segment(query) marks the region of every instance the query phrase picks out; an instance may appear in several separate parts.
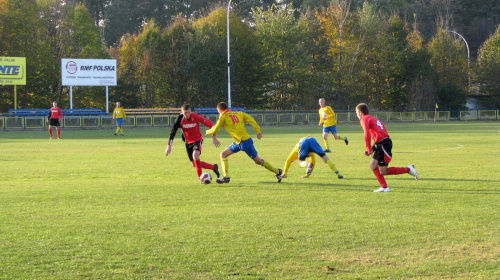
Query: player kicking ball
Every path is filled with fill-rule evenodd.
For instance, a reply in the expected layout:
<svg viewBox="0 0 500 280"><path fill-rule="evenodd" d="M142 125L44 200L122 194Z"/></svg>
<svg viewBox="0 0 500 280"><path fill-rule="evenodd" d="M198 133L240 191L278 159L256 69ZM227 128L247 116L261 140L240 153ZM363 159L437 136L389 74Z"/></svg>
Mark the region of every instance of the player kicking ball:
<svg viewBox="0 0 500 280"><path fill-rule="evenodd" d="M364 103L361 103L356 106L356 113L364 132L366 151L363 153L367 156L372 156L370 167L375 175L381 187L373 192L389 192L389 188L384 177L384 176L389 175L409 174L417 180L420 179L413 165L409 165L408 167L392 167L388 168L388 165L392 159L392 142L384 124L379 120L369 114L368 106ZM371 143L372 138L374 142L373 147Z"/></svg>
<svg viewBox="0 0 500 280"><path fill-rule="evenodd" d="M306 174L301 178L308 178L311 174L315 166L315 158L314 154L318 154L336 175L338 179L342 179L345 177L340 174L335 165L326 155L321 146L315 138L308 136L299 140L299 141L291 152L286 161L284 166L282 178L287 178L287 174L289 169L292 162L298 159L299 166L306 169ZM307 156L310 158L310 162L306 161Z"/></svg>
<svg viewBox="0 0 500 280"><path fill-rule="evenodd" d="M195 113L191 112L190 105L184 104L181 108L181 113L177 118L171 130L168 146L165 151L165 156L170 155L172 143L178 129L181 128L183 133L182 138L186 145L186 149L188 157L194 168L195 166L198 181L202 173L202 169L208 169L213 171L219 179L220 175L217 164L212 165L200 160L200 156L202 149L202 145L203 139L200 130L200 123L209 128L213 127L213 123L208 119L202 117ZM217 148L221 145L214 133L213 138L213 143Z"/></svg>
<svg viewBox="0 0 500 280"><path fill-rule="evenodd" d="M211 135L217 132L223 126L232 137L235 142L224 150L220 154L224 177L215 181L218 183L229 183L230 181L228 166L228 157L231 155L240 151L244 151L255 163L262 166L268 170L274 173L279 184L281 181L282 170L273 167L270 163L259 157L252 140L245 127L245 123L249 124L253 127L257 134L257 139L261 140L262 136L261 131L259 126L253 117L243 112L230 111L226 103L220 102L217 106L217 110L220 114L219 119L215 125L210 129L206 131L206 135Z"/></svg>

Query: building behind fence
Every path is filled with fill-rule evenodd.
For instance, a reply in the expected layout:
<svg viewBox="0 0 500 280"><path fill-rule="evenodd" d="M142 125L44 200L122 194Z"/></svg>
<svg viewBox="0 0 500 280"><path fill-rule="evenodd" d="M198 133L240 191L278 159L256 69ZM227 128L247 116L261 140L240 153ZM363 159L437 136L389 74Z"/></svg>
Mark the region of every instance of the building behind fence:
<svg viewBox="0 0 500 280"><path fill-rule="evenodd" d="M436 117L434 111L394 112L371 112L372 115L384 122L444 122L452 120L467 121L496 121L500 120L500 110L471 110L458 112L457 118L450 119L450 111L437 111ZM307 124L312 123L316 124L320 121L317 111L245 111L253 116L259 125L286 125ZM61 126L65 128L98 129L112 128L116 126L111 114L97 115L64 116ZM145 114L129 115L124 122L124 127L167 127L172 126L180 111L176 113L162 114ZM32 129L43 129L47 127L46 116L0 116L0 129L7 130ZM355 112L336 112L338 122L343 123L359 122ZM215 123L218 118L218 114L214 112L212 113L199 113Z"/></svg>

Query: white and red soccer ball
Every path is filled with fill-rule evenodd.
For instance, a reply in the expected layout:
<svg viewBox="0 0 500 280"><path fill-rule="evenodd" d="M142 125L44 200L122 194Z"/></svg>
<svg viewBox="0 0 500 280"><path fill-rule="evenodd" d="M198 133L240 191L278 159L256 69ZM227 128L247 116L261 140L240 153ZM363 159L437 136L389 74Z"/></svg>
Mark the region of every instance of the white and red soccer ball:
<svg viewBox="0 0 500 280"><path fill-rule="evenodd" d="M202 184L210 184L212 182L212 178L211 174L207 173L203 173L201 174L199 179Z"/></svg>

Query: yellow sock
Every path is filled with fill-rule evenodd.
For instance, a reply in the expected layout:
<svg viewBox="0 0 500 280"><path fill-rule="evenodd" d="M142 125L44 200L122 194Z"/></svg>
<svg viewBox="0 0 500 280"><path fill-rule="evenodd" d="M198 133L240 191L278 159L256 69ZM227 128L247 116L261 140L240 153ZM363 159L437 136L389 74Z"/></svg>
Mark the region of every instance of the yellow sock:
<svg viewBox="0 0 500 280"><path fill-rule="evenodd" d="M329 146L328 140L326 139L324 139L325 148L328 149L330 149Z"/></svg>
<svg viewBox="0 0 500 280"><path fill-rule="evenodd" d="M228 159L226 158L221 158L221 162L223 173L223 177L229 177L228 172Z"/></svg>
<svg viewBox="0 0 500 280"><path fill-rule="evenodd" d="M331 170L332 170L337 173L338 171L338 170L333 162L329 159L326 163L327 163Z"/></svg>
<svg viewBox="0 0 500 280"><path fill-rule="evenodd" d="M119 133L120 129L118 126L115 132L117 135Z"/></svg>
<svg viewBox="0 0 500 280"><path fill-rule="evenodd" d="M268 170L276 174L278 174L278 170L272 166L273 165L268 162L264 160L263 161L262 166L266 168Z"/></svg>
<svg viewBox="0 0 500 280"><path fill-rule="evenodd" d="M124 134L123 129L121 126L120 130L121 134Z"/></svg>
<svg viewBox="0 0 500 280"><path fill-rule="evenodd" d="M337 136L340 137L336 140L345 140L345 138L341 136Z"/></svg>

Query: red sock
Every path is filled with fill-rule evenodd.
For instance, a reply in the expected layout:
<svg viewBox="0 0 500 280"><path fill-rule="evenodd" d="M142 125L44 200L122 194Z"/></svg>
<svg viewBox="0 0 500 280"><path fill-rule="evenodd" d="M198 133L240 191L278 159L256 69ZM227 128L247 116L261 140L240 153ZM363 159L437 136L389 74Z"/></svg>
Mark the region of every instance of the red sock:
<svg viewBox="0 0 500 280"><path fill-rule="evenodd" d="M195 167L198 178L200 177L202 173L202 169L200 160L195 160L194 163L194 167Z"/></svg>
<svg viewBox="0 0 500 280"><path fill-rule="evenodd" d="M48 129L50 137L52 137L52 129Z"/></svg>
<svg viewBox="0 0 500 280"><path fill-rule="evenodd" d="M398 175L402 174L409 173L410 169L407 167L389 167L391 168L387 168L387 175Z"/></svg>
<svg viewBox="0 0 500 280"><path fill-rule="evenodd" d="M379 183L382 188L387 188L387 184L384 177L380 172L378 168L377 168L373 170L373 172L375 175Z"/></svg>
<svg viewBox="0 0 500 280"><path fill-rule="evenodd" d="M212 170L214 169L214 165L212 165L203 161L200 160L201 166L200 164L201 168L206 169Z"/></svg>
<svg viewBox="0 0 500 280"><path fill-rule="evenodd" d="M60 137L60 129L58 127L56 128L57 136L59 139Z"/></svg>

